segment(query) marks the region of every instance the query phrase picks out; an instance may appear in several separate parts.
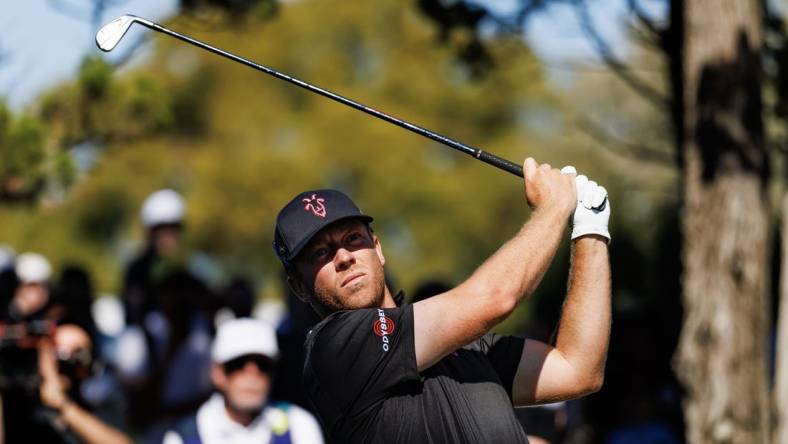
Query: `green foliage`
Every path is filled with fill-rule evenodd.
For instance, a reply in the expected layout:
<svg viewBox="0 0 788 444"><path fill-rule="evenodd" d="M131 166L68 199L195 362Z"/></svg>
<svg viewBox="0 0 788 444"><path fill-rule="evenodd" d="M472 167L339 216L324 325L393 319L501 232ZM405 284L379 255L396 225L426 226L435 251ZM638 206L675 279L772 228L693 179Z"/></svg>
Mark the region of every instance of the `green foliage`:
<svg viewBox="0 0 788 444"><path fill-rule="evenodd" d="M172 101L171 111L173 128L178 134L195 136L203 134L207 131L211 123L208 118L207 108L210 93L214 88L216 77L210 69L199 69L193 74L179 82L175 82L171 87Z"/></svg>
<svg viewBox="0 0 788 444"><path fill-rule="evenodd" d="M144 198L157 188L174 187L187 197L187 243L220 259L229 270L246 272L260 280L275 280L281 268L270 248L276 211L294 195L307 188L336 187L347 191L376 221L372 226L381 237L389 271L397 286L412 291L422 280L440 277L457 284L518 230L528 216L521 180L428 140L242 66L174 40L156 36L154 53L147 65L120 76L97 58L86 61L75 82L60 86L40 101L40 114L47 123L49 134L61 148L88 141L104 146L97 166L88 172L63 174L77 180L63 202L37 210L0 208L0 238L11 240L17 249L36 249L52 257L56 264L80 260L91 268L101 290L117 290L120 263L130 254L129 240L142 240L136 212ZM636 185L642 177L664 188L664 173L620 168L620 160L606 158L562 118L577 104L608 111L587 97L612 98L610 83L592 86L593 93L574 91L566 104L544 84L542 67L522 41L503 37L484 42L493 67L480 77L455 51L470 40L463 32L452 32L446 43L436 40L435 25L410 2L380 0L344 6L318 1L282 3L274 21L251 14L240 29L214 32L186 29L189 35L519 163L528 155L555 165L573 164L606 185L614 198L614 237L623 226L644 227L660 204L647 205ZM568 252L564 247L536 297L560 300L565 289ZM503 329L518 329L527 314L527 305ZM637 112L630 120L640 122Z"/></svg>
<svg viewBox="0 0 788 444"><path fill-rule="evenodd" d="M82 96L87 99L98 100L108 96L112 85L112 69L104 60L98 57L87 57L82 64L78 75L77 84Z"/></svg>
<svg viewBox="0 0 788 444"><path fill-rule="evenodd" d="M26 200L39 189L45 174L45 167L44 162L46 158L44 129L39 121L29 116L13 117L4 103L0 102L0 199L11 200Z"/></svg>
<svg viewBox="0 0 788 444"><path fill-rule="evenodd" d="M58 145L64 149L84 142L105 143L114 141L140 139L171 128L176 120L173 98L167 84L146 73L138 73L127 78L114 79L112 69L102 58L88 56L82 64L75 83L61 86L44 97L40 107L40 115L47 122L51 135Z"/></svg>
<svg viewBox="0 0 788 444"><path fill-rule="evenodd" d="M77 208L75 220L80 240L94 243L99 247L111 242L117 238L127 220L134 212L131 206L126 192L122 187L118 186L114 188L98 188L87 190L85 198L89 204Z"/></svg>

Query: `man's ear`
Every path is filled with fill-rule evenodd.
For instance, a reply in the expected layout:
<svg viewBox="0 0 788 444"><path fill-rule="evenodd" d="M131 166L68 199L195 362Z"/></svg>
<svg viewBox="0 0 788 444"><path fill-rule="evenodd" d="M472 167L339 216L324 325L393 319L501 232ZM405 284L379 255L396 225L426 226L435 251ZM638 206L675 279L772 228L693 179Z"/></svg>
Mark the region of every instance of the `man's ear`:
<svg viewBox="0 0 788 444"><path fill-rule="evenodd" d="M214 386L217 389L221 392L224 392L227 383L227 379L221 364L213 363L211 370L211 379Z"/></svg>
<svg viewBox="0 0 788 444"><path fill-rule="evenodd" d="M372 233L372 237L376 252L380 261L382 265L385 265L385 259L379 239L377 235L373 234Z"/></svg>

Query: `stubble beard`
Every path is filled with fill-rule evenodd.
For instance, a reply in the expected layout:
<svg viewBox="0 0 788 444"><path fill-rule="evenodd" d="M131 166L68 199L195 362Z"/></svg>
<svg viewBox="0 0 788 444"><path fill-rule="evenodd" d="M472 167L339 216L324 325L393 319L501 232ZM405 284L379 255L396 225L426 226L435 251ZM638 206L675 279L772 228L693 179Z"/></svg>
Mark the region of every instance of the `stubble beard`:
<svg viewBox="0 0 788 444"><path fill-rule="evenodd" d="M339 295L341 288L335 293L328 289L315 289L316 300L320 301L321 305L330 313L337 311L358 309L365 308L374 308L382 306L385 298L385 276L382 265L379 269L373 269L366 277L367 282L362 284L363 288L344 296Z"/></svg>

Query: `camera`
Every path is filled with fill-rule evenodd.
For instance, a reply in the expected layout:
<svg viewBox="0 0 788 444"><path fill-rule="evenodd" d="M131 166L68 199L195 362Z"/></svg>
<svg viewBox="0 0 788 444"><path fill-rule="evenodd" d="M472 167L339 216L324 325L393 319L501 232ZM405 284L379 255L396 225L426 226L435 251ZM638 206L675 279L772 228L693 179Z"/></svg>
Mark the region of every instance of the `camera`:
<svg viewBox="0 0 788 444"><path fill-rule="evenodd" d="M38 320L11 324L0 323L0 392L5 392L12 389L19 390L32 391L37 388L41 380L38 370L38 346L40 341L53 336L55 325L52 321Z"/></svg>

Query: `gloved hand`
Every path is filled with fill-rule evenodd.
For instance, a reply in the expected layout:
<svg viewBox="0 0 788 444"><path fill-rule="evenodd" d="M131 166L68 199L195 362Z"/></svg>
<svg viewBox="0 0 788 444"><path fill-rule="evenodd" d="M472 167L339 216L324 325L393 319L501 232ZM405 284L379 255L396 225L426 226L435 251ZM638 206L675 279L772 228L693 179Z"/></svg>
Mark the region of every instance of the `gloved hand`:
<svg viewBox="0 0 788 444"><path fill-rule="evenodd" d="M611 237L608 230L608 225L611 209L607 191L603 186L599 186L596 182L590 180L584 175L575 176L578 203L572 218L572 227L571 239L576 239L584 235L593 234L604 236L610 243ZM567 174L576 174L575 168L568 166L562 169L561 172Z"/></svg>

